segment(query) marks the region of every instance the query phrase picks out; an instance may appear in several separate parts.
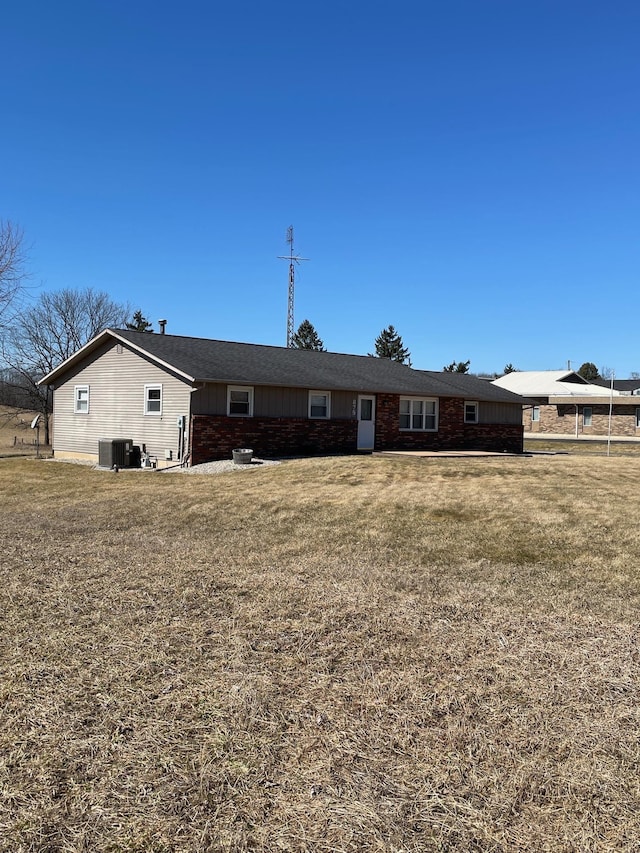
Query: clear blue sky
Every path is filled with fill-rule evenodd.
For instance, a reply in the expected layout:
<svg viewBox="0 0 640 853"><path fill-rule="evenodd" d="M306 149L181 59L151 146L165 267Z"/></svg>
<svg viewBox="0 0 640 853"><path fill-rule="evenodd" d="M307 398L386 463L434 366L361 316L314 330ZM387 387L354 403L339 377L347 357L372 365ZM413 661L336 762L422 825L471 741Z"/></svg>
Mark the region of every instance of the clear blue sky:
<svg viewBox="0 0 640 853"><path fill-rule="evenodd" d="M509 361L521 369L553 369L590 361L613 368L619 378L640 369L637 328L640 315L640 2L636 0L356 0L219 2L215 0L22 0L5 4L2 12L0 175L0 218L18 221L32 247L30 267L36 291L91 287L140 309L151 321L166 317L170 333L281 345L286 343L287 290L286 228L294 224L297 252L311 260L300 265L296 286L295 325L309 318L330 351L370 353L381 328L395 324L417 368L438 369L450 361L471 359L472 371L500 371Z"/></svg>

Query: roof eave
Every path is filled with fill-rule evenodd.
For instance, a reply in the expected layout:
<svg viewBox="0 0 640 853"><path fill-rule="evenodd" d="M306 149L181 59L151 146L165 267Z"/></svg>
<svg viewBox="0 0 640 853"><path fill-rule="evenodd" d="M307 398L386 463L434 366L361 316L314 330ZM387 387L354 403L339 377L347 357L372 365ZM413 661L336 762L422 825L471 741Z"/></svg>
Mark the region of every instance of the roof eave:
<svg viewBox="0 0 640 853"><path fill-rule="evenodd" d="M99 347L102 343L110 337L131 349L143 354L152 361L186 380L192 384L196 382L196 378L187 374L183 371L166 362L120 335L114 330L108 328L99 333L76 352L38 381L38 385L50 385L76 363L80 361L88 354Z"/></svg>
<svg viewBox="0 0 640 853"><path fill-rule="evenodd" d="M571 396L565 395L551 395L548 399L550 404L571 404L606 405L611 402L615 405L624 405L640 407L640 401L636 400L631 396L615 395L611 396L607 395L575 395Z"/></svg>
<svg viewBox="0 0 640 853"><path fill-rule="evenodd" d="M79 361L88 353L95 349L106 339L113 334L110 329L106 329L94 337L55 368L38 381L37 385L50 385L62 374L66 372L73 364Z"/></svg>

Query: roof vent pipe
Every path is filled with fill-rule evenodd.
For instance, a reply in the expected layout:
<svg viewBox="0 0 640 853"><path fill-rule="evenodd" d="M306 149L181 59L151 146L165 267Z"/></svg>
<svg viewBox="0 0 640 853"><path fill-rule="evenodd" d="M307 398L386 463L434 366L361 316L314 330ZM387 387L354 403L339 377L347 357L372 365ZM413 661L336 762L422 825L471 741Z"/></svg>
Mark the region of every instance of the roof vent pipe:
<svg viewBox="0 0 640 853"><path fill-rule="evenodd" d="M165 327L167 323L167 319L161 319L157 321L160 327L160 332L163 336L165 333Z"/></svg>

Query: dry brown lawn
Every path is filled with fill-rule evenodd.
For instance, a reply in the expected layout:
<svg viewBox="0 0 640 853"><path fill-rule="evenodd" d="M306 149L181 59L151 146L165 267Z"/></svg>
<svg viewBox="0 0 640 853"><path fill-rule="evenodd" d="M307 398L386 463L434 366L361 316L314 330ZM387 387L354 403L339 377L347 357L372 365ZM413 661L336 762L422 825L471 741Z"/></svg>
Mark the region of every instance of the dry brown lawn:
<svg viewBox="0 0 640 853"><path fill-rule="evenodd" d="M454 459L355 457L291 461L264 469L205 476L141 472L113 472L38 460L0 460L2 583L0 589L0 851L84 851L354 851L637 851L640 837L639 458L559 457Z"/></svg>
<svg viewBox="0 0 640 853"><path fill-rule="evenodd" d="M640 441L617 441L613 439L609 444L606 439L551 439L537 438L535 439L525 439L524 445L525 451L579 454L620 456L640 456Z"/></svg>
<svg viewBox="0 0 640 853"><path fill-rule="evenodd" d="M36 456L38 452L44 455L50 455L50 447L36 447L36 430L31 429L30 425L36 413L11 407L0 405L0 458L8 456ZM40 429L39 434L40 441L44 443L44 429Z"/></svg>

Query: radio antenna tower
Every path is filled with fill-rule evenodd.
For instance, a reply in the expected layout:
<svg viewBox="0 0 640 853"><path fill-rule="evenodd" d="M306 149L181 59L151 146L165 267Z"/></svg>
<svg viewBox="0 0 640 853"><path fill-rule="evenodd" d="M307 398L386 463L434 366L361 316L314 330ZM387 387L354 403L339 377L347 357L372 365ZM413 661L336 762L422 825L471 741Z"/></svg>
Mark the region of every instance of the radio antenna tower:
<svg viewBox="0 0 640 853"><path fill-rule="evenodd" d="M279 259L288 260L289 264L288 301L287 326L287 348L293 347L294 323L294 301L295 279L295 265L302 261L310 260L294 254L294 241L293 226L291 225L287 230L286 242L289 244L290 251L288 256L278 256Z"/></svg>

